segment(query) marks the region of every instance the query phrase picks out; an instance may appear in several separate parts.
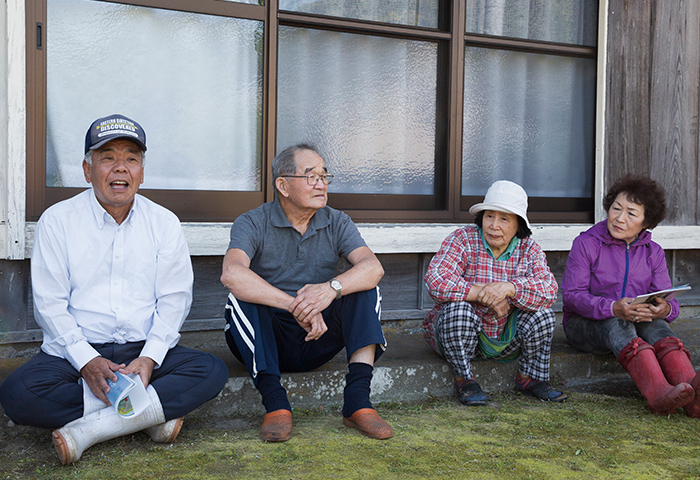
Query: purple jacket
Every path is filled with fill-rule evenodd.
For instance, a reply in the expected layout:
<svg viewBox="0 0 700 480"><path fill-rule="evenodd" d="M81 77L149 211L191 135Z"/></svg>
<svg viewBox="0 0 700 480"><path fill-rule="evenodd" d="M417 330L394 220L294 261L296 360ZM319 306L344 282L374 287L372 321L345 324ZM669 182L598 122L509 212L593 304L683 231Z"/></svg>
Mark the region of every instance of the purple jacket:
<svg viewBox="0 0 700 480"><path fill-rule="evenodd" d="M574 241L567 261L562 284L564 318L563 323L565 329L568 318L576 314L594 320L601 320L613 317L612 306L614 302L624 297L632 297L672 287L667 267L664 250L656 243L651 240L651 233L646 230L642 231L637 239L628 248L626 243L611 236L607 227L607 220L604 220L579 235ZM669 301L671 312L665 319L670 322L679 315L679 303L675 298Z"/></svg>

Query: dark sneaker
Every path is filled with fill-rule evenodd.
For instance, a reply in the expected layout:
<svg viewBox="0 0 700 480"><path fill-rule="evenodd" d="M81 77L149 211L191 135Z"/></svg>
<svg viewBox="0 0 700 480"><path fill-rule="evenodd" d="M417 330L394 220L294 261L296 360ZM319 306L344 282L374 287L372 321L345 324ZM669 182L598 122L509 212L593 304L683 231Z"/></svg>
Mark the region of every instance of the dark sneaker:
<svg viewBox="0 0 700 480"><path fill-rule="evenodd" d="M560 402L567 399L569 397L562 392L557 390L550 386L547 382L539 381L529 378L521 380L516 377L516 390L526 395L533 396L543 401Z"/></svg>
<svg viewBox="0 0 700 480"><path fill-rule="evenodd" d="M478 383L474 379L464 380L457 385L459 399L462 404L469 406L485 406L487 403L487 398Z"/></svg>

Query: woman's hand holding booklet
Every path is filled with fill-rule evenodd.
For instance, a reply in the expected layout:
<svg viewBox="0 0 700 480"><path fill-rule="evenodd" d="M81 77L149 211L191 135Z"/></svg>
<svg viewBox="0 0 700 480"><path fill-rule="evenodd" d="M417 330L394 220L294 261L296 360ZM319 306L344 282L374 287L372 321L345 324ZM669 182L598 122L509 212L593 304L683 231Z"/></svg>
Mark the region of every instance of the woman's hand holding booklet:
<svg viewBox="0 0 700 480"><path fill-rule="evenodd" d="M660 297L669 300L675 297L678 293L692 289L688 283L683 285L659 291L637 296L630 304L649 303L654 303L655 299Z"/></svg>

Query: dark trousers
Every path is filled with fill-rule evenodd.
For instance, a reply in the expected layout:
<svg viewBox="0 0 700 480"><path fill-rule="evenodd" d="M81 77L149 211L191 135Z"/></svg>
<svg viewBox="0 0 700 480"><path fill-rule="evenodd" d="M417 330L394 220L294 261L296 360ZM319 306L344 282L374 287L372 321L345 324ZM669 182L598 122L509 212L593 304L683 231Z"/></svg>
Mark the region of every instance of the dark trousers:
<svg viewBox="0 0 700 480"><path fill-rule="evenodd" d="M81 375L67 360L41 352L14 371L0 387L0 401L6 413L16 424L55 429L83 416L83 387L79 382ZM156 391L161 402L166 421L183 416L217 395L222 389L228 378L228 370L222 360L212 355L176 345L166 355L161 366L154 369L150 383ZM101 356L119 364L128 364L140 355L144 341L124 344L92 344Z"/></svg>
<svg viewBox="0 0 700 480"><path fill-rule="evenodd" d="M238 360L245 364L254 382L258 372L279 376L284 372L310 371L324 365L345 347L348 359L356 350L374 344L378 344L375 354L375 361L382 353L386 343L379 320L381 297L376 289L350 294L332 302L330 306L322 312L328 331L317 340L305 341L307 333L286 310L241 301L230 295L225 311L226 325L225 337L231 351Z"/></svg>
<svg viewBox="0 0 700 480"><path fill-rule="evenodd" d="M593 320L576 315L567 320L565 331L567 339L571 345L578 349L588 353L601 354L611 352L617 357L621 350L634 338L639 337L651 345L653 345L659 340L666 337L676 337L666 320L660 319L655 319L651 322L632 323L616 317L604 320Z"/></svg>

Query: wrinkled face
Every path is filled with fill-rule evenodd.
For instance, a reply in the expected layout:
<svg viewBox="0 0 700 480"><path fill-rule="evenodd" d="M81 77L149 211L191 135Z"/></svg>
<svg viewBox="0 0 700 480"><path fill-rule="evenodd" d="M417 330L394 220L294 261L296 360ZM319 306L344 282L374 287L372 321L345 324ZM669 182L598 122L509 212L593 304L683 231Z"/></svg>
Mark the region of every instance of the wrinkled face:
<svg viewBox="0 0 700 480"><path fill-rule="evenodd" d="M489 210L484 211L482 225L484 238L491 249L497 258L506 250L511 241L515 236L518 230L518 216L511 213Z"/></svg>
<svg viewBox="0 0 700 480"><path fill-rule="evenodd" d="M317 210L326 206L327 202L328 186L321 180L317 181L315 185L309 185L306 178L301 178L312 173L320 175L327 173L325 162L321 156L310 150L300 150L295 155L296 172L293 174L299 177L281 177L277 179L279 192L291 203L296 207L300 209L312 209Z"/></svg>
<svg viewBox="0 0 700 480"><path fill-rule="evenodd" d="M608 217L607 226L610 233L614 238L624 241L629 244L636 240L640 233L645 227L645 210L644 205L639 204L629 201L626 193L622 192L617 197L608 210Z"/></svg>
<svg viewBox="0 0 700 480"><path fill-rule="evenodd" d="M93 152L91 165L83 160L83 168L86 181L92 184L96 196L99 202L107 212L119 221L118 217L124 210L128 211L131 207L134 197L144 179L142 150L134 143L126 139L114 139Z"/></svg>

